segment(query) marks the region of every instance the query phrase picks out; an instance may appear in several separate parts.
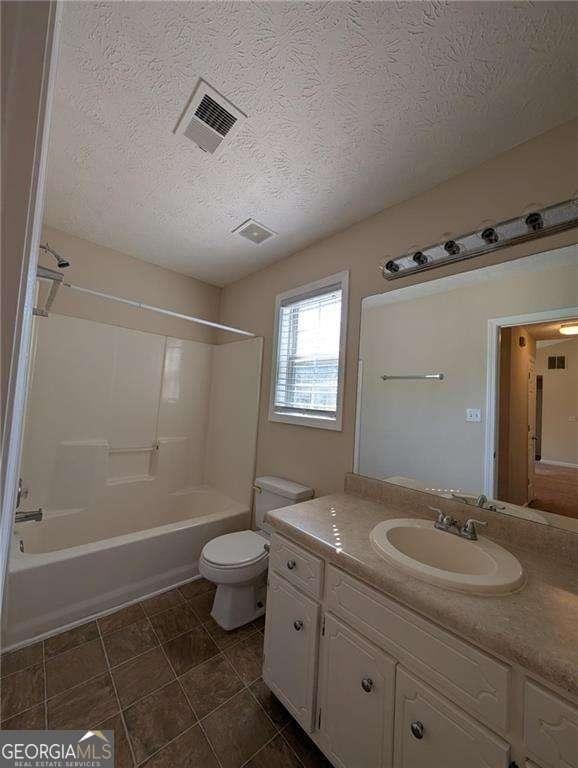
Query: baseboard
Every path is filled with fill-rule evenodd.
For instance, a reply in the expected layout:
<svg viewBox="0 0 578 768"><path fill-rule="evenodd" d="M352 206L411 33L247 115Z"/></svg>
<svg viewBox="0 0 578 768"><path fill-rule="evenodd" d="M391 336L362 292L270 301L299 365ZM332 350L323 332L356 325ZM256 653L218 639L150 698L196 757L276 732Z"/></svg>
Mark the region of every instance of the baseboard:
<svg viewBox="0 0 578 768"><path fill-rule="evenodd" d="M543 458L537 464L545 464L557 466L570 468L574 468L578 469L578 463L565 462Z"/></svg>

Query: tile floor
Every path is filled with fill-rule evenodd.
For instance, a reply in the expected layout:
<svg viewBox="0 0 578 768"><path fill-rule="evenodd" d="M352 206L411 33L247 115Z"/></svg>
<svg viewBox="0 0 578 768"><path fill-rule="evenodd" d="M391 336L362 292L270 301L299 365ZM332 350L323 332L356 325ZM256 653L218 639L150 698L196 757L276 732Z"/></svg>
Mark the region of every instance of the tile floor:
<svg viewBox="0 0 578 768"><path fill-rule="evenodd" d="M205 580L197 580L22 649L3 654L0 660L0 711L2 729L68 729L98 728L115 730L117 768L132 768L137 765L157 768L332 768L324 757L261 680L263 633L263 619L231 632L224 631L209 617L215 588Z"/></svg>

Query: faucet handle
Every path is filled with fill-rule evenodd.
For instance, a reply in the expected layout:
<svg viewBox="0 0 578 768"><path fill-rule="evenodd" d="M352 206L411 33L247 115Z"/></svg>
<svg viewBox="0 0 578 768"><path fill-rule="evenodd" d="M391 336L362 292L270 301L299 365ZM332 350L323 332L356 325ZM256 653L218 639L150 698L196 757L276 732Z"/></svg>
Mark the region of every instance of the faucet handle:
<svg viewBox="0 0 578 768"><path fill-rule="evenodd" d="M487 527L488 523L483 521L478 520L473 518L468 518L465 522L462 528L462 535L471 540L477 540L476 526L480 526Z"/></svg>
<svg viewBox="0 0 578 768"><path fill-rule="evenodd" d="M438 516L436 522L439 524L443 524L445 520L445 516L443 512L438 508L431 506L427 507Z"/></svg>

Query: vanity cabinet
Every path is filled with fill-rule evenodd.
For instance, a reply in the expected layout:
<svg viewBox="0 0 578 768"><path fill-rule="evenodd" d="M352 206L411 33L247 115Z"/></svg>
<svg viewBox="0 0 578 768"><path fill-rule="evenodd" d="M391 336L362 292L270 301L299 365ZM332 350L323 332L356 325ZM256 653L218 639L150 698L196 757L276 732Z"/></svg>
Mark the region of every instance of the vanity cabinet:
<svg viewBox="0 0 578 768"><path fill-rule="evenodd" d="M263 680L314 740L335 768L507 768L515 764L520 768L578 768L578 708L530 678L522 668L511 666L475 647L282 536L276 534L272 537L265 633Z"/></svg>
<svg viewBox="0 0 578 768"><path fill-rule="evenodd" d="M430 768L437 766L448 768L508 768L510 761L510 750L508 744L405 670L398 668L396 684L394 765L398 768Z"/></svg>
<svg viewBox="0 0 578 768"><path fill-rule="evenodd" d="M265 682L306 731L313 729L315 684L316 680L320 606L272 571L269 575L266 618L263 677Z"/></svg>
<svg viewBox="0 0 578 768"><path fill-rule="evenodd" d="M507 666L412 612L404 608L370 587L329 564L327 569L325 595L328 609L388 652L409 669L468 712L478 717L488 726L502 732L507 729L510 671Z"/></svg>
<svg viewBox="0 0 578 768"><path fill-rule="evenodd" d="M319 696L319 718L318 725L326 754L338 768L389 768L392 745L395 674L395 661L378 648L372 645L328 613L325 617L321 645Z"/></svg>

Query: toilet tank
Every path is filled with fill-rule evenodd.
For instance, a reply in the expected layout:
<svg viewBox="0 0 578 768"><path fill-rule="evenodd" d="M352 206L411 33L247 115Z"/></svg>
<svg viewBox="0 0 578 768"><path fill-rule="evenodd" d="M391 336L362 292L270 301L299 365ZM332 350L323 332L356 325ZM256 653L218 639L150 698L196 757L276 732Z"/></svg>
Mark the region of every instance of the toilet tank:
<svg viewBox="0 0 578 768"><path fill-rule="evenodd" d="M289 480L272 476L262 476L255 479L255 494L254 498L255 524L256 529L270 532L269 526L264 522L265 514L270 510L298 503L312 498L314 494L313 489Z"/></svg>

